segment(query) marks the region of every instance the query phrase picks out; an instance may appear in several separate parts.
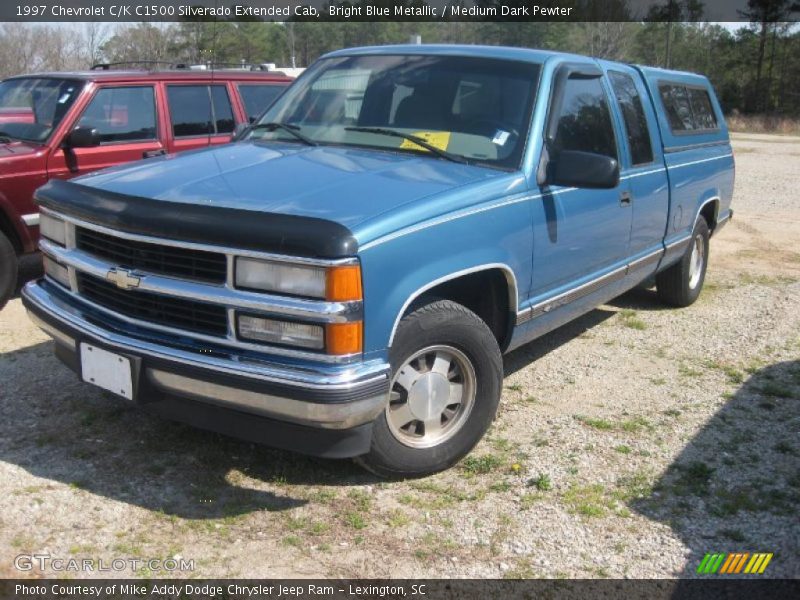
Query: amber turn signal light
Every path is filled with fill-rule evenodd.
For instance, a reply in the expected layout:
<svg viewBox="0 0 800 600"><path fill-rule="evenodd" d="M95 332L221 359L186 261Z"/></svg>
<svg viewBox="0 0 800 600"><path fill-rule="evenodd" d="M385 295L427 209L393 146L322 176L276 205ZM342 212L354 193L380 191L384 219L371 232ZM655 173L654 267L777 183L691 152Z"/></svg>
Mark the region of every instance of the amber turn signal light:
<svg viewBox="0 0 800 600"><path fill-rule="evenodd" d="M326 350L328 354L339 355L358 353L362 351L363 329L363 325L361 321L355 322L327 324L326 329Z"/></svg>
<svg viewBox="0 0 800 600"><path fill-rule="evenodd" d="M326 292L326 299L329 301L355 301L362 300L363 294L362 290L360 265L343 265L329 268L327 273Z"/></svg>

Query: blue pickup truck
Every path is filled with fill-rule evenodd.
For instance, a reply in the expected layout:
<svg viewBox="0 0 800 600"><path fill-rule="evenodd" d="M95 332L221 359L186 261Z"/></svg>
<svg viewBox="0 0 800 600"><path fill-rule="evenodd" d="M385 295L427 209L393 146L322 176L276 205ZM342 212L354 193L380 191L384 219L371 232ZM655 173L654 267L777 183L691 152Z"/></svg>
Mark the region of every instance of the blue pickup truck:
<svg viewBox="0 0 800 600"><path fill-rule="evenodd" d="M24 287L23 300L32 318L55 339L55 354L84 379L166 417L278 447L329 457L353 457L370 470L389 477L415 476L446 469L468 453L485 433L497 411L503 380L503 355L636 286L655 281L659 298L674 306L689 306L701 294L709 253L709 238L730 219L735 164L723 115L708 80L700 75L635 66L567 54L515 48L413 45L341 50L322 57L234 144L114 168L67 182L54 180L38 190L45 277Z"/></svg>

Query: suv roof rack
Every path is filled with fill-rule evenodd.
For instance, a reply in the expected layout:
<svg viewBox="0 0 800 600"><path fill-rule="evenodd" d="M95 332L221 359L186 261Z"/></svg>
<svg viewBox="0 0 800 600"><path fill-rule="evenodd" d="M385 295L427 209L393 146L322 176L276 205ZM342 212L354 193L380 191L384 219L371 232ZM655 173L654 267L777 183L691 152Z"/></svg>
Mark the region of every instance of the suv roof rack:
<svg viewBox="0 0 800 600"><path fill-rule="evenodd" d="M209 62L192 65L185 63L179 63L167 61L149 60L133 60L129 61L122 61L103 63L96 63L91 66L89 70L109 70L114 67L137 65L146 65L149 67L156 67L160 65L165 65L167 69L174 70L210 70L225 69L238 70L278 72L271 63L263 63L255 64L242 62L238 63L234 62Z"/></svg>

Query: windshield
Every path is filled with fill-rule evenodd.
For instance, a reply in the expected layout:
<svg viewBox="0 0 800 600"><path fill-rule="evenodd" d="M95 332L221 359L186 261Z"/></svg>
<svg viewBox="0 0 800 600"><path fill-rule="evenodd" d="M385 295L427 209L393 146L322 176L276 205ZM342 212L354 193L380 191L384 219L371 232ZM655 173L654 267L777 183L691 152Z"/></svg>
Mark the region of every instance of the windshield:
<svg viewBox="0 0 800 600"><path fill-rule="evenodd" d="M19 78L0 82L0 134L5 137L37 142L44 142L59 124L67 113L82 89L83 83L79 81L51 78Z"/></svg>
<svg viewBox="0 0 800 600"><path fill-rule="evenodd" d="M300 141L284 128L265 125L278 123L291 125L307 139L319 144L350 145L420 153L435 158L460 157L469 162L505 169L515 169L519 167L526 139L539 71L539 65L505 60L469 57L404 55L400 56L373 55L332 58L319 61L278 99L262 117L249 135L249 139ZM407 136L417 137L444 153L436 153L417 144Z"/></svg>

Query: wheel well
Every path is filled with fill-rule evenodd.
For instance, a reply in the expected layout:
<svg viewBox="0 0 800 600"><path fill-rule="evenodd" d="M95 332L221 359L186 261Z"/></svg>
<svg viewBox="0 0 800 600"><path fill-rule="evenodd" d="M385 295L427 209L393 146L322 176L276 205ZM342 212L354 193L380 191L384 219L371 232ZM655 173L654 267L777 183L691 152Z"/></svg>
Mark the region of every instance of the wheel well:
<svg viewBox="0 0 800 600"><path fill-rule="evenodd" d="M17 254L21 254L23 250L22 244L14 227L6 214L0 208L0 231L9 239Z"/></svg>
<svg viewBox="0 0 800 600"><path fill-rule="evenodd" d="M494 335L501 350L505 349L510 341L516 318L511 307L516 305L516 298L510 295L516 293L513 283L510 283L505 272L497 267L467 274L445 282L425 291L410 304L403 316L432 301L444 299L456 302L468 308L485 322Z"/></svg>
<svg viewBox="0 0 800 600"><path fill-rule="evenodd" d="M709 202L708 202L701 208L700 215L704 217L708 226L710 231L714 230L717 223L717 219L719 200L714 200Z"/></svg>

